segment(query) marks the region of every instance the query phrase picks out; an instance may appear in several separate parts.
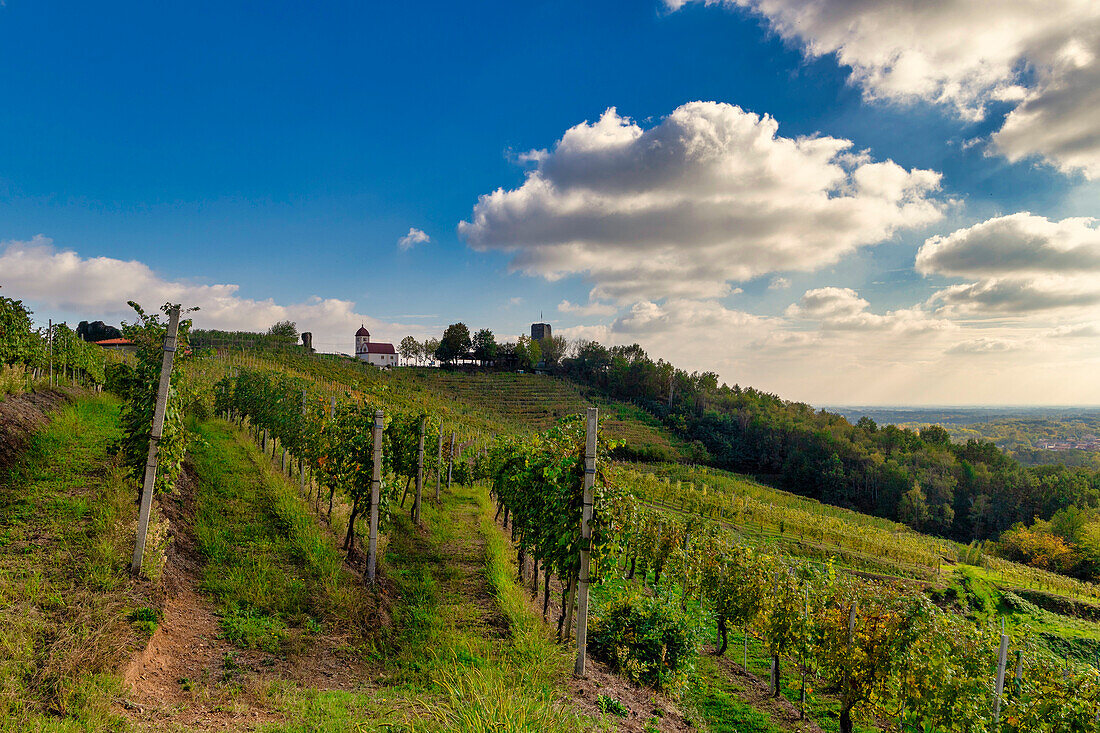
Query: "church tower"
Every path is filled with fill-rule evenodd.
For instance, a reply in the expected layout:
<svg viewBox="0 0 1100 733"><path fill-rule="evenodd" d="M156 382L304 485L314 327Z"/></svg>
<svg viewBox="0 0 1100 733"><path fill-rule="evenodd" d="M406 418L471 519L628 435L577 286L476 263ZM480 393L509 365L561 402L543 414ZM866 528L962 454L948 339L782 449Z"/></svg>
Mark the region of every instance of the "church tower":
<svg viewBox="0 0 1100 733"><path fill-rule="evenodd" d="M363 354L367 354L369 352L370 334L363 324L355 335L355 353L357 357Z"/></svg>

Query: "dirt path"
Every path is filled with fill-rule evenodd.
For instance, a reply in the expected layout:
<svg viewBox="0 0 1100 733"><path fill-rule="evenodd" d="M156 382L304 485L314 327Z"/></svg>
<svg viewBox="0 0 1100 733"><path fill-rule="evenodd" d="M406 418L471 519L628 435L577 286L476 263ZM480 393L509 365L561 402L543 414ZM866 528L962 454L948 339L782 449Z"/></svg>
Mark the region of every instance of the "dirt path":
<svg viewBox="0 0 1100 733"><path fill-rule="evenodd" d="M160 499L161 512L170 520L172 541L162 582L162 614L158 627L146 645L126 666L123 675L127 696L121 703L131 721L141 728L157 730L172 726L198 730L250 730L283 717L270 709L269 687L280 680L319 690L355 690L371 677L367 666L354 652L348 638L335 633L307 634L299 629L290 629L280 654L241 649L222 639L218 609L199 589L203 563L193 531L197 491L202 491L194 470L187 466L174 494Z"/></svg>
<svg viewBox="0 0 1100 733"><path fill-rule="evenodd" d="M815 721L800 718L799 709L784 697L776 698L772 697L770 687L766 681L747 671L739 664L726 657L716 657L720 670L727 675L741 700L751 705L757 710L768 713L774 723L793 733L824 733Z"/></svg>
<svg viewBox="0 0 1100 733"><path fill-rule="evenodd" d="M483 638L504 640L510 638L508 618L503 614L491 589L486 574L486 542L480 530L480 508L474 498L461 493L453 499L455 506L449 513L449 524L447 535L436 551L446 560L437 576L443 586L443 603L451 607L455 624L469 633Z"/></svg>

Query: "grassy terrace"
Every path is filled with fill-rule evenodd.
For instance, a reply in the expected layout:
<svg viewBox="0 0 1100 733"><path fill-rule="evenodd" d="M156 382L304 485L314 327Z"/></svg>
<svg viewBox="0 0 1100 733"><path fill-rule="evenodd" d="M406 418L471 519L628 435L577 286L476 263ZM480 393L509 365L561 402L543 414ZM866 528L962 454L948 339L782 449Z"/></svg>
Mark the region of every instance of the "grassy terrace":
<svg viewBox="0 0 1100 733"><path fill-rule="evenodd" d="M109 396L84 398L62 408L45 429L33 436L20 462L6 475L0 476L0 730L44 729L56 731L118 728L122 723L111 704L121 688L115 669L142 641L128 618L154 604L151 586L130 583L127 570L132 550L132 528L136 511L133 488L109 448L119 437L119 403Z"/></svg>

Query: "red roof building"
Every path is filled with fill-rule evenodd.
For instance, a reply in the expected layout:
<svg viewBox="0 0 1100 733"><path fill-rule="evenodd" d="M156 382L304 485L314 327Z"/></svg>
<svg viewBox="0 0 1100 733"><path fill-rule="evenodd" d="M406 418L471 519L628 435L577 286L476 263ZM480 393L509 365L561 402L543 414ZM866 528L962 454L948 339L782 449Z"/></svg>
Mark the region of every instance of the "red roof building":
<svg viewBox="0 0 1100 733"><path fill-rule="evenodd" d="M398 363L396 350L392 343L380 342L371 343L369 331L362 324L355 335L355 350L356 358L379 367L396 367Z"/></svg>
<svg viewBox="0 0 1100 733"><path fill-rule="evenodd" d="M137 350L137 346L130 340L125 338L115 338L92 342L97 345L108 350L132 352Z"/></svg>

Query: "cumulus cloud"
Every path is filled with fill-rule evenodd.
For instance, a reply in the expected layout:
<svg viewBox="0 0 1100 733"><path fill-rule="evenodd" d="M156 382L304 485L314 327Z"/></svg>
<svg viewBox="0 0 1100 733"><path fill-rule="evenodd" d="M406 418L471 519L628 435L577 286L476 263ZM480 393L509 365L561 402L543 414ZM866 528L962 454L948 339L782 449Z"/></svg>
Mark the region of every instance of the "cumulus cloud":
<svg viewBox="0 0 1100 733"><path fill-rule="evenodd" d="M573 314L584 316L606 316L615 314L619 309L614 305L597 302L591 302L587 304L575 304L567 300L562 300L557 307L558 312Z"/></svg>
<svg viewBox="0 0 1100 733"><path fill-rule="evenodd" d="M984 337L961 342L948 349L945 353L953 355L977 355L998 354L1016 350L1020 348L1020 344L1002 339Z"/></svg>
<svg viewBox="0 0 1100 733"><path fill-rule="evenodd" d="M1049 337L1056 338L1093 338L1100 337L1100 330L1094 324L1079 324L1060 326L1047 333Z"/></svg>
<svg viewBox="0 0 1100 733"><path fill-rule="evenodd" d="M993 218L948 234L929 238L917 253L916 265L919 272L968 277L979 277L1009 274L1020 275L1100 273L1100 229L1095 218L1069 218L1056 222L1027 212Z"/></svg>
<svg viewBox="0 0 1100 733"><path fill-rule="evenodd" d="M398 247L403 251L408 251L418 244L427 243L431 241L429 235L422 230L414 227L410 227L409 232L398 240Z"/></svg>
<svg viewBox="0 0 1100 733"><path fill-rule="evenodd" d="M872 331L911 335L955 329L955 324L947 320L931 316L919 308L899 309L879 315L869 311L870 303L850 288L825 287L806 291L798 302L787 309L786 315L791 318L818 322L824 331Z"/></svg>
<svg viewBox="0 0 1100 733"><path fill-rule="evenodd" d="M592 298L628 302L669 297L703 299L729 295L731 282L780 271L811 270L833 263L852 250L886 240L900 229L924 226L941 218L940 205L933 197L939 186L940 174L925 170L907 170L890 161L878 162L851 150L851 141L829 137L785 138L778 135L778 123L728 104L695 101L681 106L655 126L645 129L609 108L596 123L582 123L568 130L549 152L531 159L537 164L520 187L481 196L470 220L459 223L459 232L474 249L511 252L512 268L551 279L583 273L594 283Z"/></svg>
<svg viewBox="0 0 1100 733"><path fill-rule="evenodd" d="M768 288L770 290L777 290L789 288L791 284L789 279L782 277L775 277L770 281Z"/></svg>
<svg viewBox="0 0 1100 733"><path fill-rule="evenodd" d="M1100 128L1095 110L1100 109L1100 5L1092 0L942 0L932 3L891 0L852 2L848 0L703 0L704 4L744 8L764 16L780 36L800 44L810 56L835 55L839 63L851 68L851 80L862 88L867 98L902 102L927 101L951 106L966 119L980 120L994 101L1014 105L1000 129L993 136L993 147L1013 161L1037 154L1065 171L1080 170L1090 177L1100 176ZM670 9L676 10L691 0L665 0Z"/></svg>
<svg viewBox="0 0 1100 733"><path fill-rule="evenodd" d="M345 300L315 297L301 303L280 304L271 299L260 300L242 297L236 284L205 284L165 279L142 262L104 257L82 257L77 252L57 249L50 238L39 235L28 241L7 241L0 244L0 283L8 296L22 299L35 306L59 309L88 317L132 319L135 314L126 304L128 300L136 301L148 309L169 302L201 307L193 316L196 327L232 330L264 330L280 320L295 320L300 330L312 331L317 348L348 351L353 348L352 333L362 322L381 338L397 339L408 334L422 334L424 327L386 323L355 311L355 303Z"/></svg>
<svg viewBox="0 0 1100 733"><path fill-rule="evenodd" d="M711 300L704 301L678 298L659 304L649 301L640 302L633 305L629 313L615 320L611 328L612 333L621 335L634 334L658 335L663 334L682 334L689 328L694 331L709 330L713 334L729 335L743 333L746 329L756 331L768 325L771 319L727 308L717 301Z"/></svg>
<svg viewBox="0 0 1100 733"><path fill-rule="evenodd" d="M942 236L931 237L921 246L916 258L916 269L923 274L966 278L974 281L948 287L935 294L931 300L954 311L974 313L982 312L1025 313L1055 309L1092 306L1100 303L1100 228L1095 218L1068 218L1055 222L1023 211L1009 216L996 217Z"/></svg>

